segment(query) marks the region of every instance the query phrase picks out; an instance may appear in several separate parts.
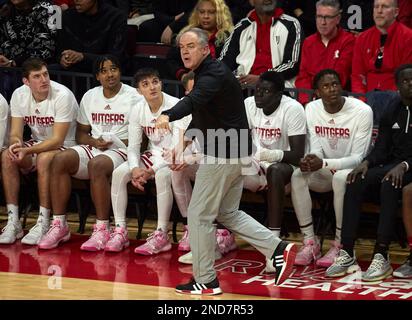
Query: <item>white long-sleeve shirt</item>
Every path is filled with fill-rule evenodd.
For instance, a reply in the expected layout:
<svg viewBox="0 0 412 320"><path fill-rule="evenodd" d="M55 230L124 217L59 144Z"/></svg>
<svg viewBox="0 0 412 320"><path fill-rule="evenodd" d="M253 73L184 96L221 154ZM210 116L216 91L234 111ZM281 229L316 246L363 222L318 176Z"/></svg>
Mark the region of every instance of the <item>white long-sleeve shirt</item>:
<svg viewBox="0 0 412 320"><path fill-rule="evenodd" d="M307 126L309 141L309 149L308 153L315 154L320 158L324 160L324 167L335 170L355 168L359 164L369 151L371 141L373 121L373 113L370 107L359 99L349 97L345 97L345 102L342 108L339 112L332 114L326 112L321 99L311 102L306 105L306 110Z"/></svg>
<svg viewBox="0 0 412 320"><path fill-rule="evenodd" d="M186 130L191 120L191 116L187 116L177 121L171 122L170 124L171 132L160 133L158 129L155 129L155 125L156 119L160 116L161 112L172 108L180 100L177 98L169 95L163 92L163 102L157 113L152 113L149 105L145 99L142 99L133 110L130 116L130 121L128 129L128 161L130 170L139 166L140 162L140 151L143 134L145 134L149 140L148 150L154 155L156 156L157 161L153 163L152 169L156 172L159 169L167 164L162 158L163 149L172 149L178 142L180 130Z"/></svg>

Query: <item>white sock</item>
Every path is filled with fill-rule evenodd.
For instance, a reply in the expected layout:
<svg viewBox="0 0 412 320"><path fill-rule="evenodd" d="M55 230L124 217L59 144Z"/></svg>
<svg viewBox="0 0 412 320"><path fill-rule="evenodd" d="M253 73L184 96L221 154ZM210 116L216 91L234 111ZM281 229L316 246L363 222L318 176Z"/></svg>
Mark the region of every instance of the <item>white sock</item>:
<svg viewBox="0 0 412 320"><path fill-rule="evenodd" d="M314 239L315 237L314 231L313 224L309 224L311 225L305 227L301 227L301 231L303 235L304 239L305 240Z"/></svg>
<svg viewBox="0 0 412 320"><path fill-rule="evenodd" d="M158 231L159 229L162 230L164 232L168 232L168 226L169 222L158 220L157 229Z"/></svg>
<svg viewBox="0 0 412 320"><path fill-rule="evenodd" d="M116 221L116 227L124 228L125 229L127 228L127 224L125 220L124 219L121 221Z"/></svg>
<svg viewBox="0 0 412 320"><path fill-rule="evenodd" d="M97 226L104 225L105 225L107 230L109 230L110 226L110 221L108 220L100 220L96 219L96 224Z"/></svg>
<svg viewBox="0 0 412 320"><path fill-rule="evenodd" d="M18 205L11 204L7 204L6 206L8 215L8 219L10 222L10 220L14 222L14 223L18 223L19 221L19 209Z"/></svg>
<svg viewBox="0 0 412 320"><path fill-rule="evenodd" d="M58 215L54 214L53 216L53 220L60 221L61 225L63 226L67 225L66 215Z"/></svg>
<svg viewBox="0 0 412 320"><path fill-rule="evenodd" d="M272 232L275 237L280 238L280 228L269 228L271 232Z"/></svg>
<svg viewBox="0 0 412 320"><path fill-rule="evenodd" d="M173 194L171 186L171 181L170 170L167 168L163 168L156 172L155 180L157 195L158 222L157 229L167 232L173 203Z"/></svg>
<svg viewBox="0 0 412 320"><path fill-rule="evenodd" d="M50 209L40 206L39 211L39 216L37 222L41 222L45 225L48 225L49 223L51 209Z"/></svg>
<svg viewBox="0 0 412 320"><path fill-rule="evenodd" d="M340 230L337 226L336 228L335 235L335 240L337 243L341 243L341 228Z"/></svg>

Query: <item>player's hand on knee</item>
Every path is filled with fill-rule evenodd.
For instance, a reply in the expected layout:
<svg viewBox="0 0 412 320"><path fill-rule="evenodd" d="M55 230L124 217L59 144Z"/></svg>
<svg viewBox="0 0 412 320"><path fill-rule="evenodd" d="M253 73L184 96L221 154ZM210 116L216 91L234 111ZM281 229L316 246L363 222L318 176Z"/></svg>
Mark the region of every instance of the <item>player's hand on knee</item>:
<svg viewBox="0 0 412 320"><path fill-rule="evenodd" d="M9 146L8 151L8 155L11 160L16 161L18 160L18 151L17 153L16 149L21 148L22 145L20 141Z"/></svg>
<svg viewBox="0 0 412 320"><path fill-rule="evenodd" d="M94 139L96 140L95 147L100 150L103 151L104 151L110 148L110 147L113 143L113 141L107 141L105 140L101 137L97 138L99 139Z"/></svg>
<svg viewBox="0 0 412 320"><path fill-rule="evenodd" d="M368 161L363 161L361 164L350 172L347 177L347 184L349 184L354 183L357 178L358 175L361 175L361 178L364 179L368 170Z"/></svg>

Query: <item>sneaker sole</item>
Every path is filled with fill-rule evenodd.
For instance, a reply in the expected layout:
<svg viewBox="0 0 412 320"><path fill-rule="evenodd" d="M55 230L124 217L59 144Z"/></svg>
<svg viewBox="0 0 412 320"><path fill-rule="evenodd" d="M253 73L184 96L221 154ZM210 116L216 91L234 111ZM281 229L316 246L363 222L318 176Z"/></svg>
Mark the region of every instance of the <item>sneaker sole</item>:
<svg viewBox="0 0 412 320"><path fill-rule="evenodd" d="M345 270L339 273L333 274L329 274L325 273L327 277L337 278L340 277L345 276L347 274L351 274L357 272L361 270L358 264L354 264L356 265L352 265Z"/></svg>
<svg viewBox="0 0 412 320"><path fill-rule="evenodd" d="M386 279L387 278L393 273L393 269L392 268L390 269L384 274L383 275L372 278L364 278L362 275L362 280L366 282L373 282Z"/></svg>
<svg viewBox="0 0 412 320"><path fill-rule="evenodd" d="M22 231L16 235L16 239L12 242L0 242L0 244L12 244L16 242L16 240L20 240L19 239L23 238L24 234L24 231Z"/></svg>
<svg viewBox="0 0 412 320"><path fill-rule="evenodd" d="M59 243L64 243L68 241L70 238L70 233L69 233L66 235L56 243L51 246L44 246L38 245L38 248L41 249L47 250L48 249L53 249L59 246L61 244Z"/></svg>
<svg viewBox="0 0 412 320"><path fill-rule="evenodd" d="M186 258L181 258L185 256L183 255L178 258L178 262L184 264L191 265L193 264L193 260L191 257L190 259ZM215 261L217 261L223 258L223 256L221 255L216 256L215 254Z"/></svg>
<svg viewBox="0 0 412 320"><path fill-rule="evenodd" d="M144 255L154 255L163 252L171 250L172 246L170 242L168 245L164 247L157 251L155 251L151 253L147 251L141 251L136 248L134 252L137 254Z"/></svg>
<svg viewBox="0 0 412 320"><path fill-rule="evenodd" d="M43 235L38 239L39 240L32 242L34 241L30 241L24 239L27 237L22 238L21 243L27 245L38 245Z"/></svg>
<svg viewBox="0 0 412 320"><path fill-rule="evenodd" d="M394 278L395 277L404 279L408 279L412 278L412 274L407 276L406 276L399 272L395 271L393 273Z"/></svg>
<svg viewBox="0 0 412 320"><path fill-rule="evenodd" d="M326 262L318 260L316 262L316 266L324 268L328 268L334 263L332 262Z"/></svg>
<svg viewBox="0 0 412 320"><path fill-rule="evenodd" d="M129 247L130 243L131 242L129 242L125 243L120 249L118 249L111 247L105 247L104 250L106 252L120 252Z"/></svg>
<svg viewBox="0 0 412 320"><path fill-rule="evenodd" d="M187 290L183 290L175 289L175 292L182 294L197 295L215 295L222 294L223 292L220 287L218 288L212 289L194 290L193 291Z"/></svg>
<svg viewBox="0 0 412 320"><path fill-rule="evenodd" d="M283 254L283 260L285 261L277 279L276 284L277 285L281 284L289 277L292 272L294 264L295 259L297 254L297 247L294 243L289 243L285 249L285 250Z"/></svg>
<svg viewBox="0 0 412 320"><path fill-rule="evenodd" d="M295 259L294 265L299 266L307 266L313 264L317 265L317 261L321 258L321 254L317 255L319 256L313 257L312 256L312 260L309 262L305 261L305 262L296 261Z"/></svg>
<svg viewBox="0 0 412 320"><path fill-rule="evenodd" d="M182 251L187 252L191 251L190 246L185 247L181 247L179 244L178 249L178 251Z"/></svg>

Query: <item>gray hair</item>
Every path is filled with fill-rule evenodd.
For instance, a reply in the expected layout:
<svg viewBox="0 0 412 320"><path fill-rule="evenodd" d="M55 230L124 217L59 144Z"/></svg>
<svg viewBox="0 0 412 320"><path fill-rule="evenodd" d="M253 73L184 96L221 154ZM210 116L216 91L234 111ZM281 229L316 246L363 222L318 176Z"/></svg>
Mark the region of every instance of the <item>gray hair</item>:
<svg viewBox="0 0 412 320"><path fill-rule="evenodd" d="M326 7L326 6L335 8L338 11L340 11L340 4L339 0L320 0L316 2L316 8L318 8L320 6Z"/></svg>
<svg viewBox="0 0 412 320"><path fill-rule="evenodd" d="M197 36L199 44L203 47L204 47L208 46L208 42L209 38L207 33L205 30L198 28L191 28L187 29L182 31L184 32L179 33L179 34L176 39L177 44L181 43L180 42L180 38L183 37L181 36L189 32L193 33Z"/></svg>

